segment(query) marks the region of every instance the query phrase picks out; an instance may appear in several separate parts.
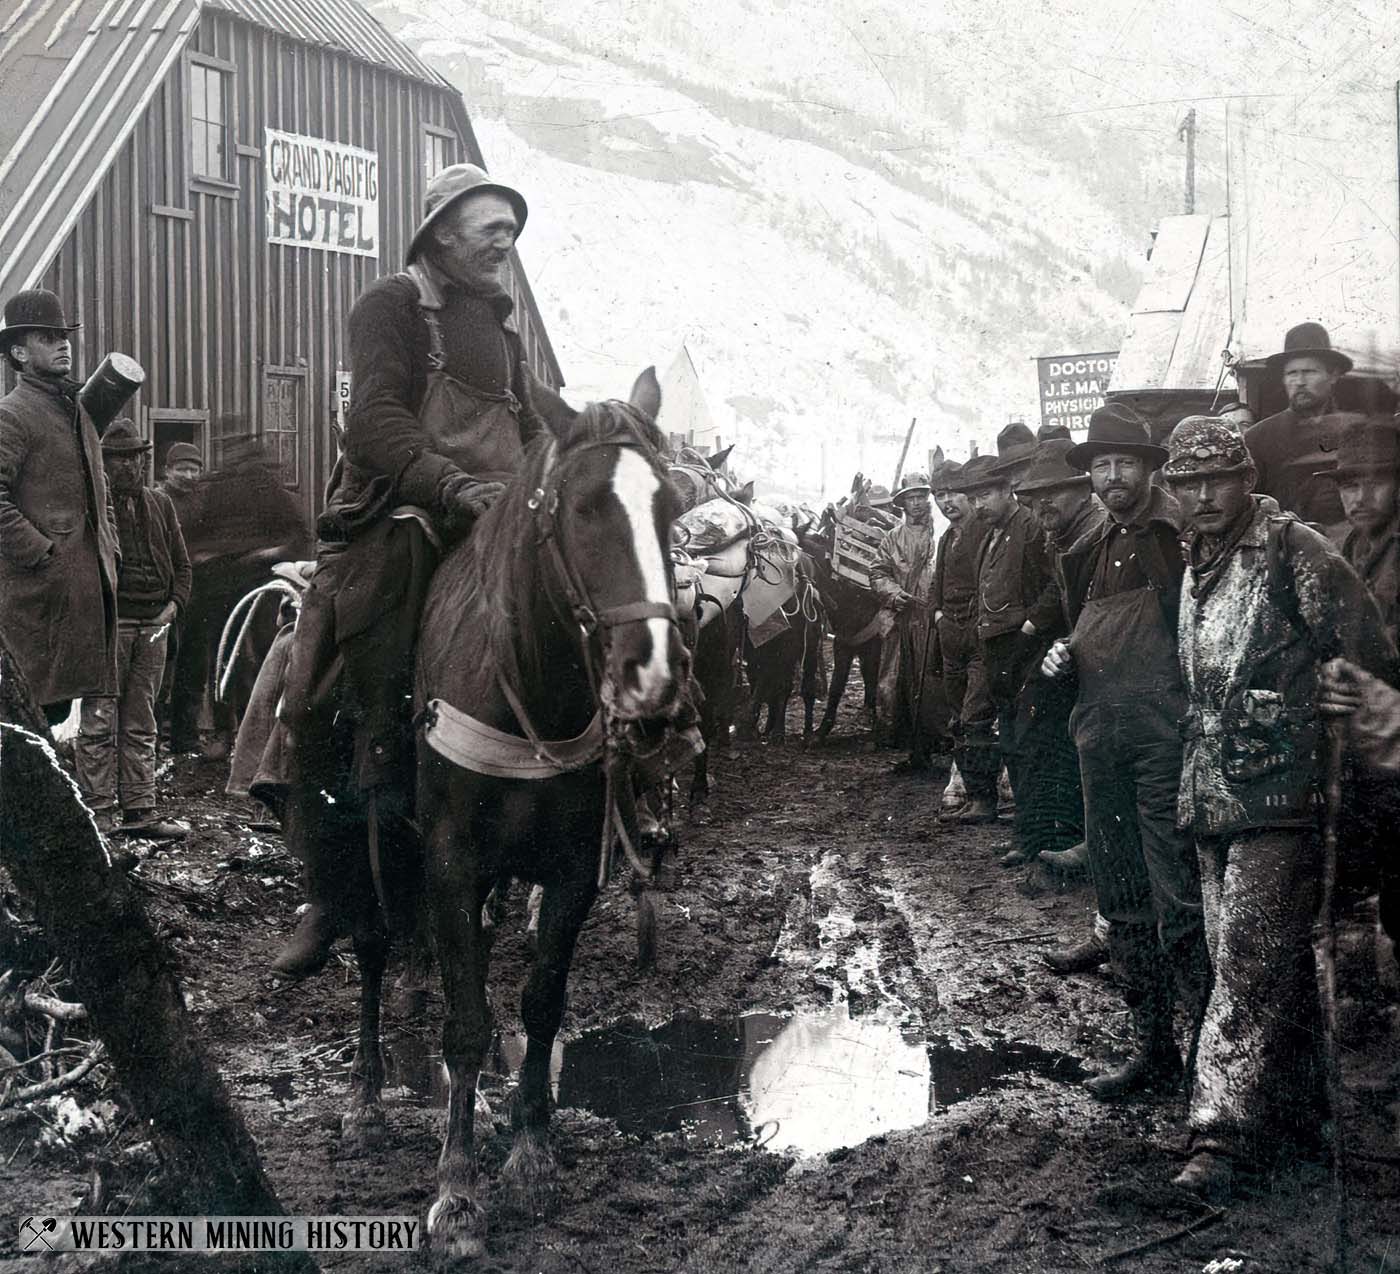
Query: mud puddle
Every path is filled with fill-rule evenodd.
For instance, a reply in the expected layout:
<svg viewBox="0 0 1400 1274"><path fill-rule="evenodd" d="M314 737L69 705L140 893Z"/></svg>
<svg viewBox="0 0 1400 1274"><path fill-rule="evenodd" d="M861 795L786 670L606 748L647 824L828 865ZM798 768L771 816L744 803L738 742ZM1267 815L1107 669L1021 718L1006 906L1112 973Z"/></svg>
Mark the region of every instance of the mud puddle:
<svg viewBox="0 0 1400 1274"><path fill-rule="evenodd" d="M790 1015L755 1013L719 1020L681 1018L650 1028L636 1022L619 1022L554 1047L549 1073L557 1104L613 1119L624 1134L678 1133L694 1143L716 1146L755 1145L808 1156L856 1145L882 1133L914 1129L953 1104L1034 1078L1071 1083L1087 1075L1078 1058L1020 1042L972 1043L925 1035L891 1013L876 1011L853 1017L841 1002L825 1012ZM388 1083L405 1087L412 1099L438 1106L445 1105L447 1082L440 1055L421 1039L406 1038L390 1047ZM489 1092L518 1073L524 1054L524 1036L504 1036L497 1039L483 1069L482 1088Z"/></svg>

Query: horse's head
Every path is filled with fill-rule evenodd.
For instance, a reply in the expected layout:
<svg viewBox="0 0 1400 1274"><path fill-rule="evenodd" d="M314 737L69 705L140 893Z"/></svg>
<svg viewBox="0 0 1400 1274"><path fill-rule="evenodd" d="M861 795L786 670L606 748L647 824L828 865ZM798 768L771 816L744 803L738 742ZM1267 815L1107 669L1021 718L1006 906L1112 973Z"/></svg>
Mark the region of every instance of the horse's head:
<svg viewBox="0 0 1400 1274"><path fill-rule="evenodd" d="M603 658L599 690L603 705L622 720L664 717L676 706L689 672L689 655L681 639L672 603L669 547L671 523L680 511L677 495L667 478L660 454L660 436L652 422L660 404L660 390L651 368L636 381L628 403L610 402L592 404L577 416L567 438L560 443L557 462L540 494L554 530L556 573L576 616L600 635Z"/></svg>

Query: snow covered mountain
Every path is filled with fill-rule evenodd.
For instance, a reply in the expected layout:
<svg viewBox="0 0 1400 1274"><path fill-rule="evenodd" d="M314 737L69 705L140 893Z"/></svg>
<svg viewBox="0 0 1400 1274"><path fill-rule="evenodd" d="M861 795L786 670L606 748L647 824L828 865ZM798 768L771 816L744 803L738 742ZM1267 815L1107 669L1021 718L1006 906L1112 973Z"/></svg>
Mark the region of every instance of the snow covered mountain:
<svg viewBox="0 0 1400 1274"><path fill-rule="evenodd" d="M844 492L857 467L888 483L910 418L918 417L909 469L935 445L961 458L975 441L984 450L1011 416L1037 422L1033 356L1116 348L1156 216L1179 210L1182 153L1170 143L1176 105L1158 111L1150 144L1128 130L1090 132L1054 112L1066 103L1053 76L1018 82L1015 68L1056 58L1057 23L1006 0L995 24L986 5L951 0L936 11L891 3L843 7L790 0L730 0L649 5L607 0L564 6L537 0L364 0L370 10L462 90L492 172L524 190L533 211L520 248L575 401L623 394L642 365L666 367L687 347L722 442L736 441L735 465L765 488L811 496Z"/></svg>

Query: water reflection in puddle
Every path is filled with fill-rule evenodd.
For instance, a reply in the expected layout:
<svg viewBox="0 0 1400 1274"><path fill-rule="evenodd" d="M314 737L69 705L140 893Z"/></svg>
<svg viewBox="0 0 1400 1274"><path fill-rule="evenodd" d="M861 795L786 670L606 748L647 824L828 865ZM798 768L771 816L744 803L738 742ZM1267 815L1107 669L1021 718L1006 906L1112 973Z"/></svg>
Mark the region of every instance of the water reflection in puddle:
<svg viewBox="0 0 1400 1274"><path fill-rule="evenodd" d="M550 1076L557 1102L615 1120L623 1133L674 1132L701 1143L725 1145L754 1140L773 1149L813 1155L857 1144L879 1134L917 1127L938 1111L985 1091L1013 1086L1032 1076L1069 1083L1086 1075L1077 1058L1023 1043L956 1044L943 1037L931 1040L879 1011L852 1018L845 1003L823 1013L790 1016L756 1013L725 1020L677 1019L652 1029L633 1022L620 1022L554 1047ZM441 1106L446 1100L446 1080L439 1056L420 1041L405 1038L391 1048L389 1079L425 1102ZM498 1038L482 1076L507 1077L517 1072L523 1057L524 1037Z"/></svg>

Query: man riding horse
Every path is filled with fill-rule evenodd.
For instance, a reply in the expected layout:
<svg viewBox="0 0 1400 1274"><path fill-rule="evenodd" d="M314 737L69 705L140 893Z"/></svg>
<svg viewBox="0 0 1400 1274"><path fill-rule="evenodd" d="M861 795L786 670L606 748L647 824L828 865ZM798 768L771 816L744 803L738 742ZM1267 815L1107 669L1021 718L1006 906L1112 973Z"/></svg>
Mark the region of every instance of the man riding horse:
<svg viewBox="0 0 1400 1274"><path fill-rule="evenodd" d="M531 374L509 319L513 304L503 284L506 262L528 215L524 197L468 163L439 172L428 185L424 217L409 246L407 270L372 283L357 300L348 321L352 395L343 447L318 529L318 562L302 605L279 716L293 738L293 767L324 740L325 722L337 712L353 722L353 781L378 835L413 816L414 744L410 712L414 642L428 583L442 553L464 537L523 463L528 442L550 422L573 415L560 398ZM333 944L349 927L345 880L353 873L335 836L318 835L314 820L289 819L288 844L303 860L309 904L293 936L273 961L273 971L290 980L305 977L322 967Z"/></svg>

